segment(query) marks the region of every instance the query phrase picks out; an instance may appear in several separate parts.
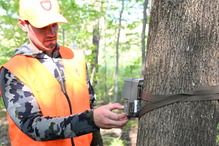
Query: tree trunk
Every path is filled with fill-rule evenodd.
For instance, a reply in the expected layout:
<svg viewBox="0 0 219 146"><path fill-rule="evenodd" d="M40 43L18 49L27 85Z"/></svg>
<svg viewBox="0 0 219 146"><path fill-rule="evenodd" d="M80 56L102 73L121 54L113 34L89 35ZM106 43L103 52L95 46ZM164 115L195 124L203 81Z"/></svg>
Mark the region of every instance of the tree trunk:
<svg viewBox="0 0 219 146"><path fill-rule="evenodd" d="M124 4L125 0L122 0L122 8L120 12L119 23L118 29L118 33L116 45L116 66L115 79L115 83L114 98L114 102L117 102L118 98L118 84L119 68L119 49L120 33L122 25L121 22L122 24L122 17L124 9Z"/></svg>
<svg viewBox="0 0 219 146"><path fill-rule="evenodd" d="M205 85L214 85L219 84L219 45L218 41L219 31L219 0L154 0L152 6L149 33L148 46L145 65L144 80L145 85L144 90L145 92L155 94L174 94L183 93ZM176 103L159 108L145 114L139 120L139 125L137 143L138 146L216 146L217 125L219 120L219 105L218 101L197 101L195 102L182 102Z"/></svg>
<svg viewBox="0 0 219 146"><path fill-rule="evenodd" d="M144 0L144 4L143 7L144 5L143 14L143 22L142 20L143 24L141 38L142 52L142 66L143 66L145 59L145 55L146 45L145 40L146 36L146 32L147 18L147 12L148 0Z"/></svg>
<svg viewBox="0 0 219 146"><path fill-rule="evenodd" d="M99 22L98 20L97 24L94 25L93 34L93 45L96 47L92 50L92 54L94 54L94 59L91 64L91 68L92 72L91 77L91 82L94 86L97 82L94 78L95 78L95 75L98 71L98 59L99 51L100 35L99 26Z"/></svg>

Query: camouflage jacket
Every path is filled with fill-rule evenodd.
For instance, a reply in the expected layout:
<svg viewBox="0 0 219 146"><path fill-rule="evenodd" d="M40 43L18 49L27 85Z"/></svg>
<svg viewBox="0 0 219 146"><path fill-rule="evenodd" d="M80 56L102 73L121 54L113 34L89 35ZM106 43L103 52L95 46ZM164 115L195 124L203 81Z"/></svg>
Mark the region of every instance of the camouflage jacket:
<svg viewBox="0 0 219 146"><path fill-rule="evenodd" d="M57 139L62 139L74 137L93 132L99 131L99 128L95 124L93 118L93 112L90 110L79 114L71 115L67 117L43 117L40 110L36 100L29 87L23 83L10 72L6 69L2 77L4 78L1 80L2 90L2 95L4 102L6 108L8 113L12 119L21 130L30 137L35 140L40 141L47 141ZM57 50L60 47L57 47L54 49L52 57L53 63L55 63L57 67L53 68L50 67L51 61L48 55L41 51L37 52L33 52L28 46L28 44L25 44L19 48L15 51L15 55L20 54L37 58L54 76L58 81L65 80L65 76L64 67L61 62L62 62L61 56ZM90 97L91 109L95 100L94 95L94 91L88 79L87 81L89 89ZM55 130L50 128L51 124L53 124L53 127L57 127ZM61 72L61 76L57 75L57 72ZM76 124L78 126L72 126Z"/></svg>

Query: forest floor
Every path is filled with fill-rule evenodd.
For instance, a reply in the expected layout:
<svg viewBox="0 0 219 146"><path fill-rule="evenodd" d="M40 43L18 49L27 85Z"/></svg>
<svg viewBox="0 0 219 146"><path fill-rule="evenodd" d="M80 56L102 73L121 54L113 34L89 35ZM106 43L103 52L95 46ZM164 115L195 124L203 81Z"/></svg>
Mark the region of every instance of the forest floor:
<svg viewBox="0 0 219 146"><path fill-rule="evenodd" d="M103 140L104 146L136 146L137 138L137 132L138 128L137 123L139 121L135 120L130 120L127 124L127 125L120 129L121 128L115 129L116 128L108 130L101 129L101 133Z"/></svg>
<svg viewBox="0 0 219 146"><path fill-rule="evenodd" d="M137 132L137 120L130 120L127 124L127 125L122 128L107 130L101 129L102 139L103 137L104 146L136 146ZM0 146L10 146L10 144L8 136L8 124L7 120L5 116L5 109L0 109Z"/></svg>

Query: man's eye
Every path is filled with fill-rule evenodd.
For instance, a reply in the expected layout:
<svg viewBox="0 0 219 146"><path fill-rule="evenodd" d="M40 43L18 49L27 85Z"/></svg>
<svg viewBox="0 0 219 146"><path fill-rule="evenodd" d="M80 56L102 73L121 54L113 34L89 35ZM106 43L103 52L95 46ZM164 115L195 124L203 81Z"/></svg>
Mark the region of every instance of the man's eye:
<svg viewBox="0 0 219 146"><path fill-rule="evenodd" d="M52 25L53 27L57 27L59 25L57 23Z"/></svg>

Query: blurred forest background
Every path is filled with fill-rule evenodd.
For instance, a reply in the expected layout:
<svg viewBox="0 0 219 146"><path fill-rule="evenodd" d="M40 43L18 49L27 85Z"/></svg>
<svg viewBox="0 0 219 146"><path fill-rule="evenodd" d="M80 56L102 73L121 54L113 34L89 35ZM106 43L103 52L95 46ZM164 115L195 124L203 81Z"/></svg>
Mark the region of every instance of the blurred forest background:
<svg viewBox="0 0 219 146"><path fill-rule="evenodd" d="M151 0L59 0L60 4L61 12L69 22L66 24L60 24L59 35L59 44L67 46L76 49L82 49L86 56L89 76L96 92L97 106L104 104L116 102L123 104L124 100L122 96L123 87L125 78L142 78L143 65L144 61L147 43L147 34L149 27L148 25L150 17ZM20 29L17 23L18 15L18 0L12 0L6 1L0 0L0 37L1 41L0 46L0 65L2 65L11 58L15 49L19 47L28 40L25 33ZM132 120L122 129L114 129L114 131L107 130L109 131L102 130L103 137L105 145L117 146L130 145L135 145L136 142L138 119ZM7 132L7 123L5 117L5 111L1 97L0 99L0 145L8 145ZM219 136L217 140L219 144Z"/></svg>
<svg viewBox="0 0 219 146"><path fill-rule="evenodd" d="M141 41L143 12L143 8L144 0L138 0L135 1L127 0L120 1L112 0L59 0L61 9L61 13L65 16L68 21L68 24L60 24L59 35L59 44L62 45L77 49L83 49L86 56L90 78L97 94L97 99L107 103L121 100L121 95L124 79L132 77L141 77L142 55ZM4 64L12 55L15 49L19 47L28 40L25 33L20 29L17 23L18 15L18 0L11 0L9 1L1 1L0 6L0 37L1 41L0 48L0 65ZM146 8L148 12L150 7Z"/></svg>
<svg viewBox="0 0 219 146"><path fill-rule="evenodd" d="M142 31L146 32L149 18L143 19L146 15L146 11L144 11L144 4L147 4L147 14L149 14L150 8L150 1L136 0L59 0L60 4L61 12L68 21L68 24L60 24L59 33L59 39L58 43L75 49L82 49L86 56L90 79L95 89L97 101L97 106L104 104L115 102L123 103L122 93L124 81L127 78L140 78L142 73L142 62L145 52L145 41L142 53L142 40L146 41L146 33L142 39ZM1 41L0 46L0 65L3 65L6 61L10 59L13 54L15 49L19 47L28 40L25 33L20 29L17 22L18 17L18 0L12 0L6 1L0 0L0 37ZM105 144L110 145L131 145L131 141L129 138L129 132L131 127L135 138L137 130L137 120L129 122L124 130L118 129L116 131L102 131ZM7 123L2 119L0 122L1 134L0 145L8 144L3 140L6 133L2 131L7 131ZM0 99L0 111L1 109L0 119L5 117L5 111L2 99Z"/></svg>

